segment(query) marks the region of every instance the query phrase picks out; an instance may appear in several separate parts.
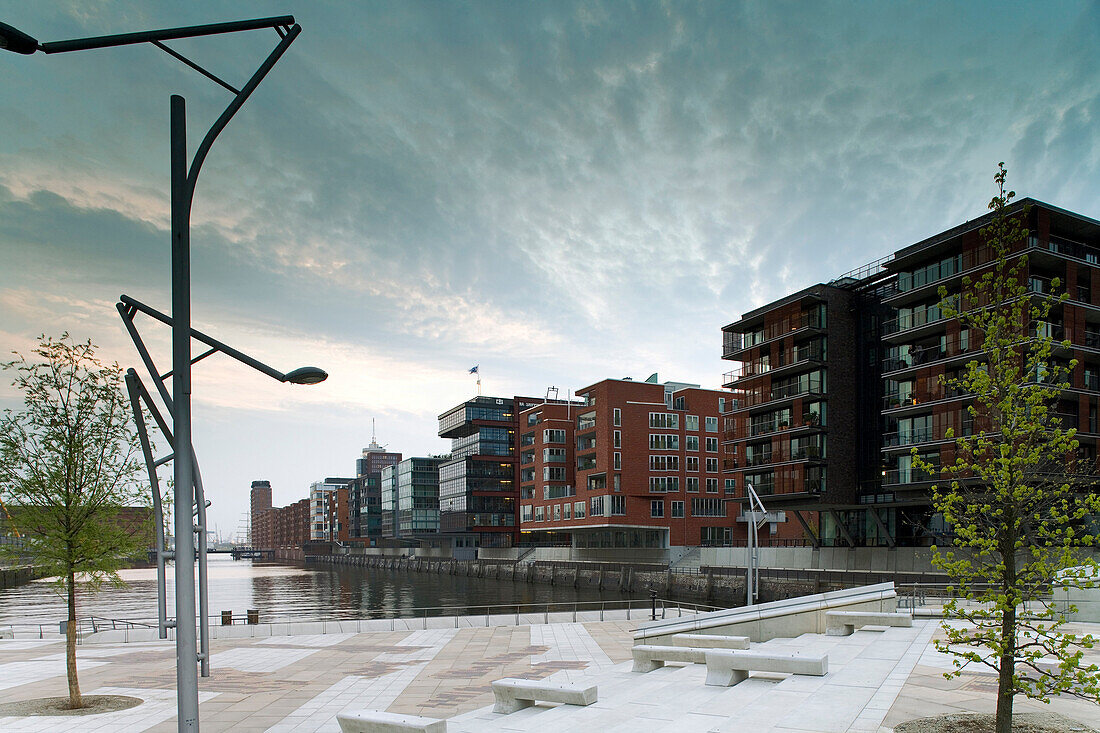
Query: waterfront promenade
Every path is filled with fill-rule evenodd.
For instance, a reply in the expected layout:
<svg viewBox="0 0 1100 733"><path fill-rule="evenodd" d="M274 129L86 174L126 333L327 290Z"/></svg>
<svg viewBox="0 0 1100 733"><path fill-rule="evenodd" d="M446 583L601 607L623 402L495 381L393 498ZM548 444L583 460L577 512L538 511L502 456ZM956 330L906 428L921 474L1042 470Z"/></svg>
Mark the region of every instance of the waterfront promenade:
<svg viewBox="0 0 1100 733"><path fill-rule="evenodd" d="M632 633L641 622L621 620L413 629L219 639L212 641L212 677L200 680L202 727L207 731L337 732L336 713L366 708L452 719L452 731L582 729L589 725L608 730L663 731L886 731L907 719L944 712L993 710L996 679L991 674L969 673L951 682L941 677L951 662L930 646L939 629L938 619L918 619L912 628L859 632L843 638L812 634L766 642L761 646L829 653L829 673L824 679L758 675L733 688L710 688L702 685L703 667L670 667L643 675L629 672ZM146 702L130 710L85 717L0 717L0 729L9 732L54 731L175 731L174 648L170 641L87 643L77 651L84 694L118 694L142 698ZM63 643L59 640L0 640L0 703L65 694ZM600 702L590 709L554 710L540 706L505 717L490 714L491 681L504 677L589 679L600 685ZM1020 700L1017 711L1054 711L1100 729L1100 707L1065 696L1046 706ZM1078 624L1078 630L1097 633L1097 625ZM1091 651L1092 661L1100 661L1100 651Z"/></svg>

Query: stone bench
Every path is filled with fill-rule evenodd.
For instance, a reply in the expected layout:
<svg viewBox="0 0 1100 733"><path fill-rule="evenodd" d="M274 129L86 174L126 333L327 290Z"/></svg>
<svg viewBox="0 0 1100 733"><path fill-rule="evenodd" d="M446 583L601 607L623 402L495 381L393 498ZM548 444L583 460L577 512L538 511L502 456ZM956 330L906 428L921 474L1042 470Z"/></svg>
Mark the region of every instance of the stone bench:
<svg viewBox="0 0 1100 733"><path fill-rule="evenodd" d="M750 646L750 637L740 636L697 634L681 633L672 636L672 645L702 648L718 648L748 650Z"/></svg>
<svg viewBox="0 0 1100 733"><path fill-rule="evenodd" d="M853 634L856 629L867 625L899 627L912 627L912 616L907 613L872 612L854 611L826 611L826 634L830 636L845 636Z"/></svg>
<svg viewBox="0 0 1100 733"><path fill-rule="evenodd" d="M632 672L649 672L664 666L665 662L676 662L698 664L704 664L707 648L676 646L644 645L637 645L632 648L633 663Z"/></svg>
<svg viewBox="0 0 1100 733"><path fill-rule="evenodd" d="M706 685L717 686L733 686L746 679L751 671L823 676L827 673L827 656L817 656L782 654L759 651L713 650L705 653L705 661L707 668Z"/></svg>
<svg viewBox="0 0 1100 733"><path fill-rule="evenodd" d="M415 731L430 733L446 733L447 727L446 720L374 710L363 710L354 712L337 714L337 719L342 733L403 733Z"/></svg>
<svg viewBox="0 0 1100 733"><path fill-rule="evenodd" d="M563 684L517 678L506 678L492 682L492 688L495 699L494 712L506 714L531 706L537 701L560 703L585 706L595 703L597 699L597 685L584 686L576 684Z"/></svg>

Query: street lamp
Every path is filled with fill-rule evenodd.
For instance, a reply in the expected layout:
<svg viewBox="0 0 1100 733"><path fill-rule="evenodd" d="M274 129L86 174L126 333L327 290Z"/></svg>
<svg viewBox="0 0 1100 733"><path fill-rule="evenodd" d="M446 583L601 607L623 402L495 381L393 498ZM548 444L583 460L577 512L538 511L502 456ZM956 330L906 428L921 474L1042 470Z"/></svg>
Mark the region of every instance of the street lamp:
<svg viewBox="0 0 1100 733"><path fill-rule="evenodd" d="M151 43L229 91L234 97L200 142L190 163L187 159L185 98L176 94L170 96L172 311L172 388L170 398L158 374L157 385L170 409L174 431L173 450L175 522L175 563L178 731L198 731L198 696L197 663L207 661L197 651L195 623L180 621L195 618L194 536L197 518L200 528L200 544L205 544L205 500L195 501L201 490L194 463L191 435L191 358L190 278L189 219L198 175L213 142L302 30L290 15L276 17L41 43L31 36L0 22L0 49L27 55L40 51L51 54L145 43ZM281 37L277 45L243 86L237 88L166 45L164 41L271 28ZM227 353L281 380L297 383L317 383L324 378L321 371L311 367L284 375L223 345L213 350ZM148 353L139 348L149 367Z"/></svg>

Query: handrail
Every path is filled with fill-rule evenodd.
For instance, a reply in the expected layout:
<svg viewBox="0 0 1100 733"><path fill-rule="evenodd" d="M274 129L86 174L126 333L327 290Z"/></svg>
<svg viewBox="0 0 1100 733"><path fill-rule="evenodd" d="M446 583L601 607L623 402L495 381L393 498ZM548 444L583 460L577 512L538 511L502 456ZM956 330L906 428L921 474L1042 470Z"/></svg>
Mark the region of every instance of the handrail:
<svg viewBox="0 0 1100 733"><path fill-rule="evenodd" d="M516 625L521 625L521 617L542 614L544 623L550 623L550 614L571 613L575 623L578 612L599 611L601 622L608 611L626 611L628 621L634 612L652 613L654 598L639 598L617 601L579 601L420 607L404 609L383 609L360 611L366 615L350 618L311 615L307 614L276 617L264 620L262 624L322 623L322 633L326 633L324 624L380 620L423 619L426 625L428 618L455 618L456 629L460 618L475 618L484 616L487 627L492 616L514 616ZM697 613L724 609L718 606L666 599L656 599L660 617L665 618L671 610L681 615L685 612ZM95 617L96 623L92 628L92 633L113 629L158 628L156 620L114 619ZM50 624L13 623L0 625L5 628L30 628L40 639L61 637L57 622ZM248 616L233 614L230 625L257 625L258 617L250 624ZM210 619L216 627L222 616L211 614ZM93 617L78 620L82 629ZM78 640L82 638L81 633L88 633L78 631Z"/></svg>

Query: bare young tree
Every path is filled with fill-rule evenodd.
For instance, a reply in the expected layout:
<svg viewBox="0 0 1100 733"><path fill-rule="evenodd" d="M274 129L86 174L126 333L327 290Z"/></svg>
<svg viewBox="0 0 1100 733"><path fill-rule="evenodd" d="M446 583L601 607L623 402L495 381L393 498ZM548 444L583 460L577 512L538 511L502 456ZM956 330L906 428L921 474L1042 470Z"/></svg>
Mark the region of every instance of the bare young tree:
<svg viewBox="0 0 1100 733"><path fill-rule="evenodd" d="M105 582L120 582L117 571L148 546L152 520L147 511L134 512L131 507L148 505L148 494L138 480L140 473L139 452L128 401L122 388L122 369L116 364L105 366L97 360L92 342L75 343L66 332L59 340L43 336L29 358L16 353L16 359L1 366L14 374L13 384L23 394L24 406L20 411L6 410L0 420L0 497L25 540L20 550L34 565L57 578L56 583L67 602L66 660L70 708L83 707L76 666L77 612L76 590L78 579L94 590Z"/></svg>

